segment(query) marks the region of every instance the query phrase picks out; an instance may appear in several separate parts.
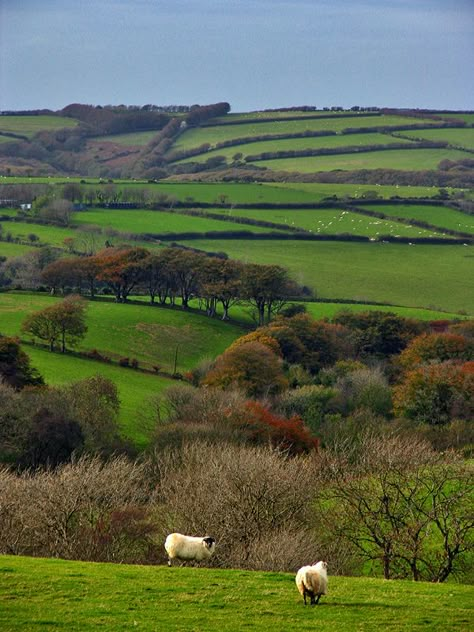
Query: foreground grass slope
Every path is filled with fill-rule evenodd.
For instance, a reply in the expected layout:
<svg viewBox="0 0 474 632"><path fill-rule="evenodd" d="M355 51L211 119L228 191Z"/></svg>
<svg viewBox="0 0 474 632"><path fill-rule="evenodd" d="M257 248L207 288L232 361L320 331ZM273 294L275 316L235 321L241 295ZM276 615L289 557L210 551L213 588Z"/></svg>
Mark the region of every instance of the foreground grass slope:
<svg viewBox="0 0 474 632"><path fill-rule="evenodd" d="M329 594L315 607L305 606L297 591L293 574L192 568L147 567L62 561L5 556L0 558L0 628L5 632L35 629L81 631L98 628L112 632L129 629L148 631L212 631L262 630L276 632L317 630L321 632L332 630L344 632L390 630L434 630L467 631L474 626L474 587L454 584L433 584L358 578L329 577Z"/></svg>

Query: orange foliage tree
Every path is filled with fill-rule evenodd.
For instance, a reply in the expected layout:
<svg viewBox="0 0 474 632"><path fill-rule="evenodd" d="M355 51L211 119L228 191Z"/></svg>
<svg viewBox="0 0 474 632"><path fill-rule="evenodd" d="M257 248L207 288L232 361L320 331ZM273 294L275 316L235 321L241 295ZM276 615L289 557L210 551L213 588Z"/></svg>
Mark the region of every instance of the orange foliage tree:
<svg viewBox="0 0 474 632"><path fill-rule="evenodd" d="M467 362L463 364L456 363L452 361L428 365L420 366L407 373L403 381L395 387L393 393L394 411L398 415L435 425L446 423L455 418L472 419L474 412L474 362Z"/></svg>
<svg viewBox="0 0 474 632"><path fill-rule="evenodd" d="M227 350L217 358L215 365L203 380L203 384L224 389L234 387L244 390L248 396L259 397L277 394L288 386L282 367L282 360L269 348L259 342L248 342Z"/></svg>
<svg viewBox="0 0 474 632"><path fill-rule="evenodd" d="M474 359L474 340L471 340L461 335L449 333L444 333L440 334L423 334L413 339L411 343L404 349L400 355L400 363L406 369L411 369L423 364L426 364L454 360L462 362Z"/></svg>
<svg viewBox="0 0 474 632"><path fill-rule="evenodd" d="M320 440L313 436L301 418L297 414L287 418L272 413L267 407L256 401L248 401L245 406L245 410L240 425L243 432L251 441L257 443L270 444L274 447L281 449L292 455L306 453L317 448Z"/></svg>

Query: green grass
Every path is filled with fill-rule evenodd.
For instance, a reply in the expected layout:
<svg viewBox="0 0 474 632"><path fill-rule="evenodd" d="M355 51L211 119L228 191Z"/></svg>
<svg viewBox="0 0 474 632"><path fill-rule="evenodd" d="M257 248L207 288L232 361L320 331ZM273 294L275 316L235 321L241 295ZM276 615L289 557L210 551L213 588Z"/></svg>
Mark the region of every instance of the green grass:
<svg viewBox="0 0 474 632"><path fill-rule="evenodd" d="M395 169L405 171L416 171L436 169L439 163L446 159L454 161L467 158L465 152L457 150L437 149L408 149L406 150L388 150L380 151L299 158L293 158L266 160L255 162L256 166L265 167L272 170L307 173L321 171L344 170L381 169Z"/></svg>
<svg viewBox="0 0 474 632"><path fill-rule="evenodd" d="M227 216L249 218L272 222L305 229L316 234L335 234L348 233L354 235L362 235L376 238L380 235L390 235L418 237L441 236L433 231L410 226L398 222L371 217L353 212L336 209L295 210L289 209L266 210L262 209L213 209L212 212L217 212Z"/></svg>
<svg viewBox="0 0 474 632"><path fill-rule="evenodd" d="M433 125L433 121L393 115L383 115L375 117L361 115L352 117L344 117L336 116L328 118L303 118L296 120L285 120L269 122L247 123L236 125L224 125L208 127L192 128L180 135L172 149L189 149L208 142L212 145L218 142L226 141L232 139L267 134L284 134L301 133L307 130L316 131L332 131L339 132L347 128L358 128L362 130L376 126L405 126L424 123L428 126ZM346 137L350 143L350 134ZM236 151L240 150L236 147Z"/></svg>
<svg viewBox="0 0 474 632"><path fill-rule="evenodd" d="M33 249L34 247L10 242L0 241L0 256L7 257L15 257L22 256ZM6 232L10 232L7 229Z"/></svg>
<svg viewBox="0 0 474 632"><path fill-rule="evenodd" d="M463 129L451 128L445 129L421 130L402 132L403 136L409 137L414 139L419 138L434 141L444 141L456 146L464 147L468 149L474 150L474 128L465 128ZM470 158L469 154L466 154L466 158Z"/></svg>
<svg viewBox="0 0 474 632"><path fill-rule="evenodd" d="M223 148L219 148L196 156L177 161L178 162L203 162L218 155L225 156L229 163L236 153L242 153L244 157L250 155L255 155L265 152L288 151L299 151L308 149L337 148L352 146L382 145L403 142L408 144L412 142L401 138L397 139L390 136L378 133L339 135L319 137L294 138L275 140L270 140L250 143Z"/></svg>
<svg viewBox="0 0 474 632"><path fill-rule="evenodd" d="M163 370L173 372L176 348L178 346L177 372L184 372L195 366L205 356L214 357L221 353L238 337L244 333L243 327L209 318L203 314L176 309L157 307L139 304L118 304L112 301L89 301L87 312L88 333L77 350L89 350L95 348L116 360L122 357L137 358L143 367L150 368L158 364ZM21 324L25 317L32 312L42 309L60 299L41 293L6 292L0 294L1 331L12 336L20 333Z"/></svg>
<svg viewBox="0 0 474 632"><path fill-rule="evenodd" d="M75 231L71 228L66 228L50 225L29 223L31 222L8 221L6 222L0 222L4 233L10 232L15 238L19 238L23 241L28 241L28 235L35 234L42 243L58 246L63 246L63 242L66 237L75 237Z"/></svg>
<svg viewBox="0 0 474 632"><path fill-rule="evenodd" d="M190 216L178 213L168 212L149 211L141 209L130 210L94 209L80 212L74 214L74 221L75 225L93 224L105 228L111 227L119 231L135 233L148 233L195 232L247 230L253 232L268 232L268 228L244 225L235 222L223 221L206 217Z"/></svg>
<svg viewBox="0 0 474 632"><path fill-rule="evenodd" d="M425 221L442 229L444 228L474 234L474 215L469 215L453 209L441 206L393 205L382 205L378 208L377 205L371 205L366 207L370 210L376 210L391 216Z"/></svg>
<svg viewBox="0 0 474 632"><path fill-rule="evenodd" d="M463 310L474 315L474 299L471 280L474 275L474 250L473 246L451 245L416 245L371 243L274 241L256 242L233 240L226 240L221 247L230 257L248 262L263 263L277 263L287 268L297 281L314 289L321 298L340 298L391 303L411 307L433 308L453 312ZM188 245L205 250L215 250L216 242L205 240L192 240Z"/></svg>
<svg viewBox="0 0 474 632"><path fill-rule="evenodd" d="M127 146L145 146L153 138L158 134L158 130L153 131L137 132L131 133L110 135L95 137L92 140L100 142L109 142Z"/></svg>
<svg viewBox="0 0 474 632"><path fill-rule="evenodd" d="M51 115L25 116L0 116L0 132L11 132L30 137L40 131L45 130L49 131L58 129L75 127L78 124L76 120L69 118Z"/></svg>
<svg viewBox="0 0 474 632"><path fill-rule="evenodd" d="M272 183L271 187L278 187L284 189L287 196L290 191L299 191L310 193L316 201L336 194L339 198L350 197L360 198L365 192L374 192L379 196L385 199L392 197L392 196L416 198L428 198L438 194L440 188L436 187L419 187L411 186L362 184L316 183L283 182L281 183Z"/></svg>
<svg viewBox="0 0 474 632"><path fill-rule="evenodd" d="M435 584L360 578L329 577L328 595L321 598L320 606L305 606L296 588L293 574L198 568L169 568L161 566L136 566L5 556L0 558L0 626L4 632L65 629L69 632L100 629L106 632L134 629L152 632L170 631L183 632L236 632L242 630L285 632L292 630L353 632L358 630L372 632L383 630L402 631L433 631L466 632L474 627L473 606L474 590L472 586L452 584Z"/></svg>
<svg viewBox="0 0 474 632"><path fill-rule="evenodd" d="M327 303L309 302L305 304L308 313L315 319L332 318L341 310L347 310L355 312L370 311L377 311L392 312L403 317L426 321L427 320L434 320L445 319L458 320L460 316L454 313L441 312L435 310L414 308L398 306L378 305L371 304Z"/></svg>
<svg viewBox="0 0 474 632"><path fill-rule="evenodd" d="M465 121L467 124L474 125L474 113L470 112L472 113L443 113L440 115L444 118L451 119L449 118Z"/></svg>
<svg viewBox="0 0 474 632"><path fill-rule="evenodd" d="M156 422L154 411L150 398L176 382L162 376L145 373L128 368L124 368L66 354L52 353L44 349L28 345L23 345L24 350L30 357L32 366L38 369L48 385L58 386L67 384L96 375L101 375L113 381L117 387L120 401L119 428L122 436L132 441L134 445L141 449L146 447L149 441L151 432Z"/></svg>

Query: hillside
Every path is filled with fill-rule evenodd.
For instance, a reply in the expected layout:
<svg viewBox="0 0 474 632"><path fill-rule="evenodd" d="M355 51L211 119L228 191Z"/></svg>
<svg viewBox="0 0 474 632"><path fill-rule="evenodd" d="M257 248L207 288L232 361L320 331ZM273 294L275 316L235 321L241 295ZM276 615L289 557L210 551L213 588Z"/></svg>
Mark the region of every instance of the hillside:
<svg viewBox="0 0 474 632"><path fill-rule="evenodd" d="M315 607L305 606L297 591L292 574L186 568L148 567L72 562L6 556L0 558L1 593L0 625L5 632L37 628L51 629L61 627L78 631L100 626L103 630L113 632L131 627L141 630L174 630L182 632L190 630L272 630L282 632L290 630L337 630L351 632L357 629L374 632L383 628L398 630L437 630L468 631L474 623L472 608L473 587L454 584L433 584L358 578L330 577L328 595Z"/></svg>

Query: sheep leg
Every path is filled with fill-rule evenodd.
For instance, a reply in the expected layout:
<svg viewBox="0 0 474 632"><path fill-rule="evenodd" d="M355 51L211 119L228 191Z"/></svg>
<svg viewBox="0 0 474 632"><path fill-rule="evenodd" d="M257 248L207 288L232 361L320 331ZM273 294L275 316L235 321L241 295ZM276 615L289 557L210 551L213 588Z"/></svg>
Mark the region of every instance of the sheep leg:
<svg viewBox="0 0 474 632"><path fill-rule="evenodd" d="M304 604L307 605L306 598L306 593L307 595L306 591L303 592Z"/></svg>
<svg viewBox="0 0 474 632"><path fill-rule="evenodd" d="M318 604L321 596L321 594L319 594L318 593L317 598L314 603L316 605Z"/></svg>
<svg viewBox="0 0 474 632"><path fill-rule="evenodd" d="M316 605L314 604L318 602L315 602L315 597L314 593L311 593L311 606Z"/></svg>

